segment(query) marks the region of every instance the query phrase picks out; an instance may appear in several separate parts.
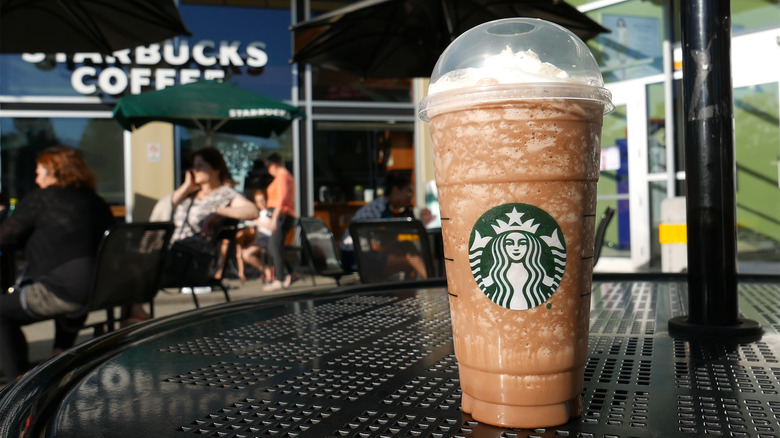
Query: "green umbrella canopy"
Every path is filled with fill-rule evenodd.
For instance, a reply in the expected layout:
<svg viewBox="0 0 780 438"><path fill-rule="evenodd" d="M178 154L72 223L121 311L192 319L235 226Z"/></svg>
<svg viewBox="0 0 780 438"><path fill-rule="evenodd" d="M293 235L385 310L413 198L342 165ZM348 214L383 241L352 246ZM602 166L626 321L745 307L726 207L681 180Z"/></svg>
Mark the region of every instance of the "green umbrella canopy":
<svg viewBox="0 0 780 438"><path fill-rule="evenodd" d="M222 82L202 80L191 83L124 97L120 99L114 110L113 116L125 129L131 130L153 121L165 122L205 131L209 139L216 130L227 133L269 137L272 133L279 134L288 128L294 119L304 117L304 112L299 108L271 98Z"/></svg>

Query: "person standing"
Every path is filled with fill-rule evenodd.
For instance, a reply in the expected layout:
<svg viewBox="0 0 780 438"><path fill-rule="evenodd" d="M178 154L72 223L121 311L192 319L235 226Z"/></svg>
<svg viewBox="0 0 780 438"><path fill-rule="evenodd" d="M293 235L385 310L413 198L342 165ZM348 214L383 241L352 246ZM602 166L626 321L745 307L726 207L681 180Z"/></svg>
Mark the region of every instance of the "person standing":
<svg viewBox="0 0 780 438"><path fill-rule="evenodd" d="M273 291L289 287L292 282L296 280L297 274L293 272L291 267L286 266L284 255L285 238L295 225L296 219L294 208L294 181L290 172L285 168L283 158L277 153L272 153L265 161L269 174L274 177L267 189L268 199L267 205L271 214L271 220L268 225L268 229L272 232L269 244L269 250L274 266L274 281L264 287L264 291Z"/></svg>
<svg viewBox="0 0 780 438"><path fill-rule="evenodd" d="M0 362L7 379L12 380L26 372L30 365L28 361L28 347L22 326L73 312L87 304L91 287L91 278L98 247L105 232L114 222L110 207L96 192L96 179L77 150L63 145L48 147L38 156L35 182L40 187L23 198L12 214L0 226L0 247L4 251L24 250L27 266L22 281L8 294L0 295ZM54 345L55 353L73 346L77 334L57 326Z"/></svg>

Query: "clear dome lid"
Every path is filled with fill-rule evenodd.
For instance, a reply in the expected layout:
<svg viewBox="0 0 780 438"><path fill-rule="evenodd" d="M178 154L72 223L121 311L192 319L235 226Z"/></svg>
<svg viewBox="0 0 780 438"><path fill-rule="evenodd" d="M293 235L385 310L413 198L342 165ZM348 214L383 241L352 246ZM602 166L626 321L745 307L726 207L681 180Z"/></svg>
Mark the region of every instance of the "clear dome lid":
<svg viewBox="0 0 780 438"><path fill-rule="evenodd" d="M422 101L421 117L426 120L426 109L441 102L434 102L431 98L440 93L448 94L457 89L461 100L466 89L495 90L515 90L515 98L569 98L602 101L606 113L614 109L609 91L603 88L603 80L597 62L585 43L574 34L563 27L545 20L529 18L507 18L484 23L469 30L453 41L441 55L432 72L427 98ZM490 96L481 96L485 100L491 100Z"/></svg>

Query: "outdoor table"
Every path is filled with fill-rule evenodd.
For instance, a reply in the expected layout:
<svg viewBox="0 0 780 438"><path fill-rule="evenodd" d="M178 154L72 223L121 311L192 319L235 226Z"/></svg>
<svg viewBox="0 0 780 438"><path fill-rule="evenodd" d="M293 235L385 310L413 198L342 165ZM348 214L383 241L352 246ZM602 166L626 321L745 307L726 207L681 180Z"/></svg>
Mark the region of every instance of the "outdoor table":
<svg viewBox="0 0 780 438"><path fill-rule="evenodd" d="M585 369L582 417L562 426L536 430L504 429L479 423L461 411L457 361L453 353L447 290L443 280L372 286L357 286L276 298L259 298L210 307L143 323L97 338L45 363L0 394L0 436L44 436L71 437L103 436L120 437L353 437L645 437L714 436L777 437L780 431L780 284L776 282L740 282L740 312L763 325L763 337L731 341L723 338L674 339L667 334L667 320L686 312L686 282L678 279L638 280L617 277L594 282L588 359Z"/></svg>

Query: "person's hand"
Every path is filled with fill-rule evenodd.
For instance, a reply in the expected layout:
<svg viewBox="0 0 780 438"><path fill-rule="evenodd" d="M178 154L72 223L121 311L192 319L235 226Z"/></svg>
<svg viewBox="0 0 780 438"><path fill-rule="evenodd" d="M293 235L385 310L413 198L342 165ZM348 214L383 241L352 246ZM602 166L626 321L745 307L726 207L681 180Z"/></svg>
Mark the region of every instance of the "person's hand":
<svg viewBox="0 0 780 438"><path fill-rule="evenodd" d="M270 231L273 233L276 232L277 226L277 221L271 220L270 220L265 227Z"/></svg>
<svg viewBox="0 0 780 438"><path fill-rule="evenodd" d="M185 192L185 197L196 191L199 187L195 182L194 176L194 172L192 169L188 169L185 173L185 178L182 186Z"/></svg>

